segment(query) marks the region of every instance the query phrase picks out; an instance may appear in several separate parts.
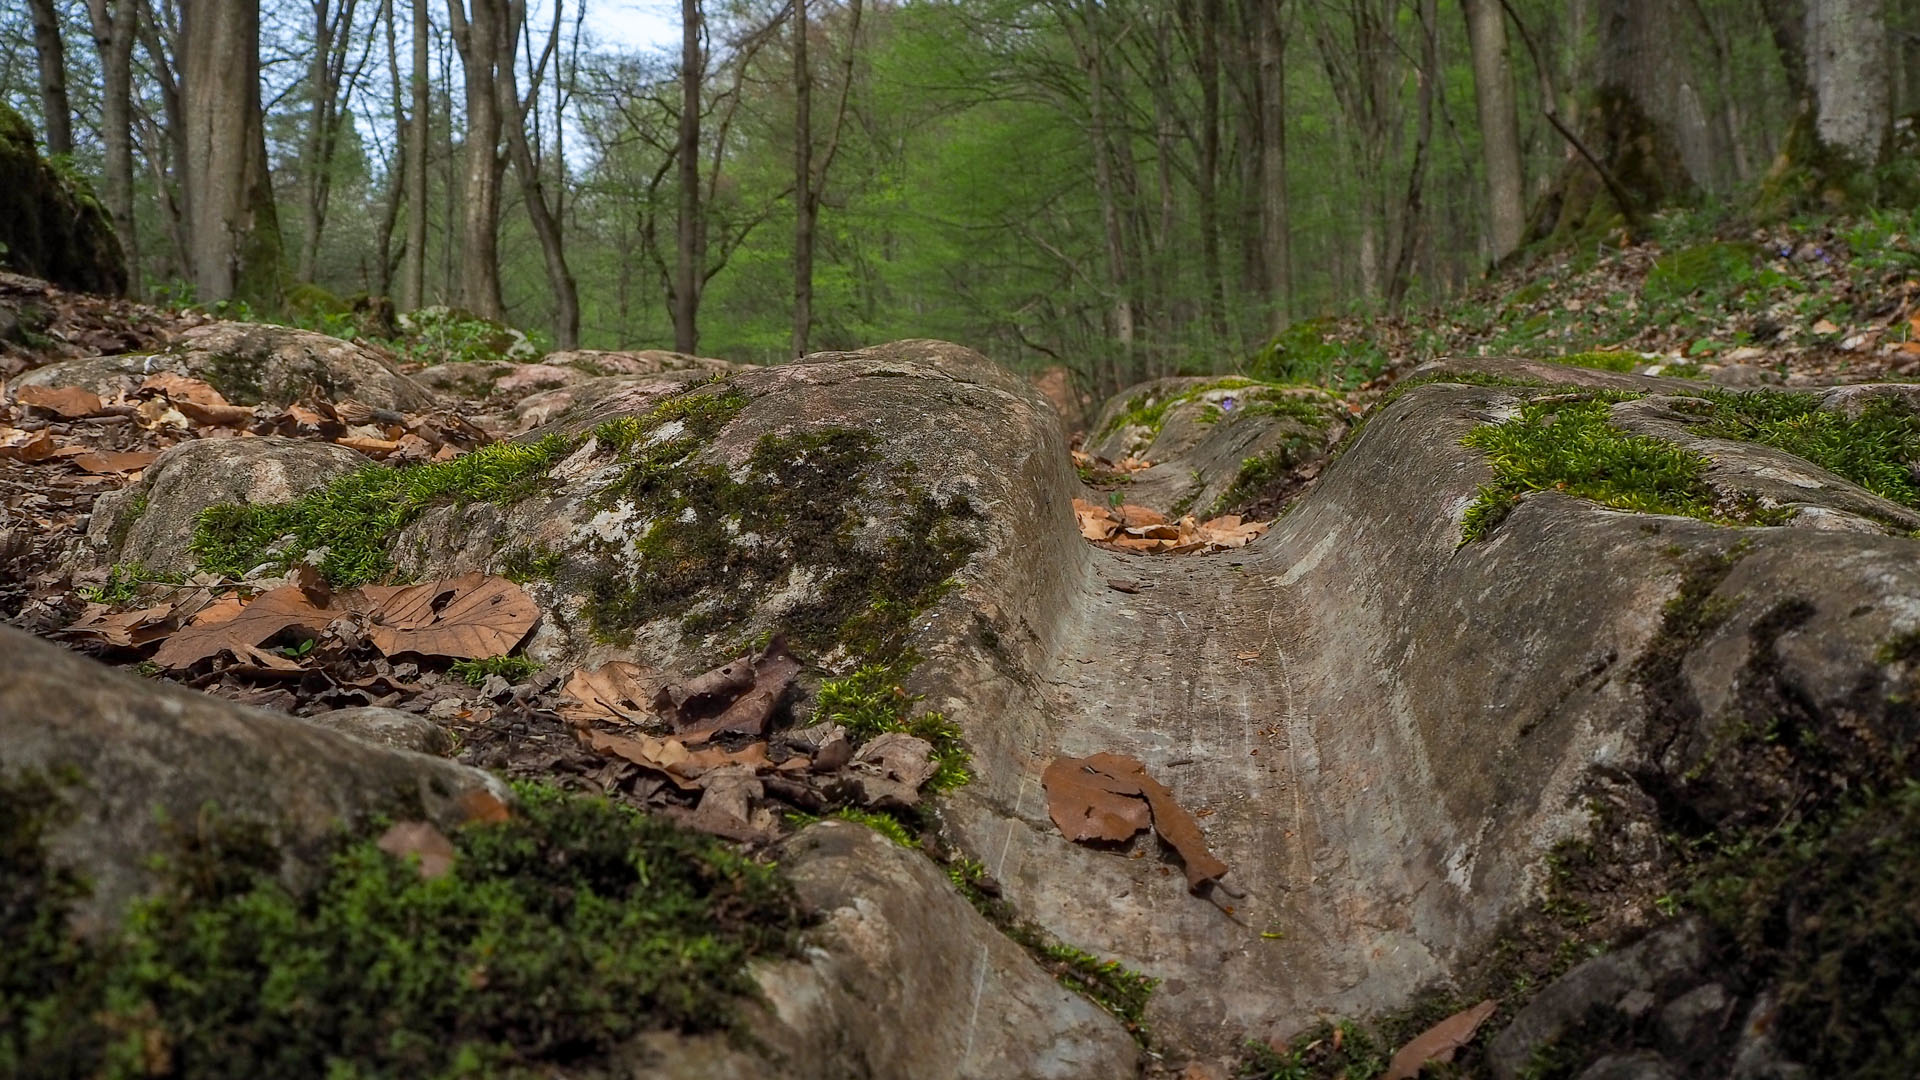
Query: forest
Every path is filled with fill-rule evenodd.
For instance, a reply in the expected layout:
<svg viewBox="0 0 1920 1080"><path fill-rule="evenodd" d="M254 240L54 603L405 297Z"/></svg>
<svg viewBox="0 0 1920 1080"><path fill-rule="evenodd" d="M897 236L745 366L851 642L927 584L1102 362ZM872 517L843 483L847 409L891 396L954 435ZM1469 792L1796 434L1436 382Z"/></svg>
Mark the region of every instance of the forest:
<svg viewBox="0 0 1920 1080"><path fill-rule="evenodd" d="M1019 369L1064 365L1097 395L1152 375L1232 369L1288 324L1330 314L1388 311L1457 294L1516 251L1545 240L1603 241L1664 205L1766 205L1774 212L1911 198L1899 173L1920 99L1920 1L1874 0L682 0L679 45L642 50L608 43L627 12L606 0L249 0L27 0L0 13L0 95L32 124L45 152L92 187L120 234L129 296L313 323L389 296L397 313L438 304L522 328L553 347L662 347L756 364L913 335L964 341Z"/></svg>

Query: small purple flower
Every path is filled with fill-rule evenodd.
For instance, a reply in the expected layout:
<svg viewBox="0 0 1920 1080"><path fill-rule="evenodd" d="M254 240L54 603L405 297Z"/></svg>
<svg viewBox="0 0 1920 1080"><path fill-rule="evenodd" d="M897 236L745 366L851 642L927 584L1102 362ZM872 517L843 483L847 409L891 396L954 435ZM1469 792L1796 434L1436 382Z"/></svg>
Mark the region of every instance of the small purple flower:
<svg viewBox="0 0 1920 1080"><path fill-rule="evenodd" d="M1224 412L1231 411L1236 405L1234 397L1230 395L1220 399L1217 406Z"/></svg>

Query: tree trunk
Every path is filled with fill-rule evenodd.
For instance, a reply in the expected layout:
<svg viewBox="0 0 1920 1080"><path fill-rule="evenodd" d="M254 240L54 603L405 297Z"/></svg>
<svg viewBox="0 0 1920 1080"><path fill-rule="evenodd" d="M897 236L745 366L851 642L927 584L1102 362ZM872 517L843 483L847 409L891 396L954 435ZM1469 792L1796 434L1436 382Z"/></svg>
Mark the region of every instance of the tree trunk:
<svg viewBox="0 0 1920 1080"><path fill-rule="evenodd" d="M1472 58L1483 162L1486 174L1488 216L1495 262L1504 259L1519 247L1525 230L1524 187L1515 90L1506 35L1504 12L1499 0L1463 0Z"/></svg>
<svg viewBox="0 0 1920 1080"><path fill-rule="evenodd" d="M1126 244L1115 189L1106 114L1105 64L1102 53L1106 45L1101 36L1100 5L1093 0L1083 0L1082 9L1086 38L1081 50L1081 62L1088 81L1089 138L1095 170L1095 190L1106 240L1108 284L1112 306L1110 329L1117 341L1130 352L1135 338L1135 313ZM1120 389L1118 379L1100 388L1104 393ZM1134 375L1129 359L1126 378Z"/></svg>
<svg viewBox="0 0 1920 1080"><path fill-rule="evenodd" d="M190 237L185 172L188 156L186 119L179 74L174 62L178 50L169 47L168 33L175 29L163 26L160 15L166 8L156 11L149 0L138 0L139 8L136 29L161 96L165 150L161 156L165 167L155 165L155 180L163 195L162 204L170 240L168 277L192 278ZM176 32L171 40L176 44L180 41Z"/></svg>
<svg viewBox="0 0 1920 1080"><path fill-rule="evenodd" d="M1291 302L1291 247L1287 186L1285 66L1286 39L1278 2L1255 0L1258 43L1260 130L1260 215L1265 293L1269 330L1277 334L1289 324Z"/></svg>
<svg viewBox="0 0 1920 1080"><path fill-rule="evenodd" d="M258 2L195 0L182 5L181 56L186 153L183 172L189 223L189 263L199 300L204 303L239 299L267 312L278 309L281 293L281 243L268 172L258 72L259 14Z"/></svg>
<svg viewBox="0 0 1920 1080"><path fill-rule="evenodd" d="M131 59L140 15L132 0L88 0L88 14L102 73L102 130L104 157L103 183L105 202L125 256L129 297L142 295L138 240L133 208L133 152L131 93Z"/></svg>
<svg viewBox="0 0 1920 1080"><path fill-rule="evenodd" d="M496 81L503 60L511 64L514 42L506 31L506 14L502 0L472 0L471 14L465 10L466 0L449 0L449 13L455 42L463 67L467 124L463 178L462 253L460 268L461 304L485 319L503 321L504 309L499 272L498 233L504 164L499 153L502 119Z"/></svg>
<svg viewBox="0 0 1920 1080"><path fill-rule="evenodd" d="M676 259L671 300L677 352L694 354L698 347L697 319L706 258L700 182L700 145L701 89L704 73L702 42L704 19L700 0L682 0L681 102L676 141L678 188L678 219L676 229Z"/></svg>
<svg viewBox="0 0 1920 1080"><path fill-rule="evenodd" d="M28 0L38 63L39 87L49 156L72 154L72 119L66 84L64 48L61 33L59 13L55 0Z"/></svg>
<svg viewBox="0 0 1920 1080"><path fill-rule="evenodd" d="M1441 77L1437 48L1437 0L1421 0L1419 11L1423 37L1420 67L1419 114L1415 150L1400 222L1401 226L1394 263L1387 284L1386 299L1390 309L1397 311L1403 302L1409 287L1422 217L1425 172L1432 133L1436 85Z"/></svg>
<svg viewBox="0 0 1920 1080"><path fill-rule="evenodd" d="M1806 5L1806 71L1812 94L1814 131L1822 147L1843 157L1845 166L1858 169L1877 165L1887 144L1891 120L1888 42L1884 0L1813 0Z"/></svg>
<svg viewBox="0 0 1920 1080"><path fill-rule="evenodd" d="M498 80L500 106L505 116L504 132L510 158L521 187L522 197L538 242L555 304L553 323L556 348L567 351L579 347L580 314L577 284L565 258L564 240L557 212L549 206L542 178L527 138L525 116L519 99L516 73L512 62L501 65ZM509 25L506 30L508 38L517 37L517 27ZM529 96L537 97L537 85ZM566 183L563 175L558 183Z"/></svg>
<svg viewBox="0 0 1920 1080"><path fill-rule="evenodd" d="M370 296L392 297L392 275L395 262L392 251L393 234L405 194L406 178L411 175L411 164L408 159L407 127L401 78L399 69L395 6L395 0L382 0L377 22L384 39L389 80L389 100L391 105L396 149L386 172L387 196L376 234L376 255L378 260L373 281L369 287Z"/></svg>
<svg viewBox="0 0 1920 1080"><path fill-rule="evenodd" d="M1219 185L1221 154L1220 107L1220 66L1221 0L1199 0L1200 17L1196 31L1197 66L1201 92L1200 159L1197 181L1201 235L1201 253L1208 324L1216 340L1224 340L1227 334L1223 275L1221 267Z"/></svg>
<svg viewBox="0 0 1920 1080"><path fill-rule="evenodd" d="M428 145L430 137L430 28L427 0L412 0L412 69L410 75L412 113L407 123L404 179L407 210L407 229L401 286L401 311L414 311L423 305L427 255L428 163Z"/></svg>
<svg viewBox="0 0 1920 1080"><path fill-rule="evenodd" d="M808 34L807 0L793 0L793 52L795 107L794 115L796 220L794 258L794 305L790 354L797 358L806 354L810 332L812 292L813 233L811 94L812 80L807 40Z"/></svg>

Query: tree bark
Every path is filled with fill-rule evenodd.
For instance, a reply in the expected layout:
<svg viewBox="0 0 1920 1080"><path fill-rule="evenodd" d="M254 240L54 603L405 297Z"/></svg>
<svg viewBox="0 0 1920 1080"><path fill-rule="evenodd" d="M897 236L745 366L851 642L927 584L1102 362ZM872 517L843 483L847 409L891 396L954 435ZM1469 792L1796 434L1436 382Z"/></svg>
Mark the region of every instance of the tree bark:
<svg viewBox="0 0 1920 1080"><path fill-rule="evenodd" d="M1418 127L1413 162L1410 170L1395 258L1387 283L1386 299L1390 309L1399 310L1409 288L1414 257L1418 242L1424 198L1424 182L1433 124L1434 98L1441 74L1437 48L1437 0L1420 0L1419 13L1423 37L1420 67L1418 73L1420 82Z"/></svg>
<svg viewBox="0 0 1920 1080"><path fill-rule="evenodd" d="M807 0L791 0L793 7L793 51L795 104L794 121L795 156L794 160L796 220L794 254L794 304L790 356L799 357L806 354L811 323L813 243L814 222L813 217L811 99L812 78L807 41L808 33Z"/></svg>
<svg viewBox="0 0 1920 1080"><path fill-rule="evenodd" d="M1285 66L1286 38L1278 0L1255 0L1258 41L1260 132L1260 214L1263 266L1269 330L1277 334L1289 324L1292 286L1290 227L1287 186Z"/></svg>
<svg viewBox="0 0 1920 1080"><path fill-rule="evenodd" d="M47 150L50 155L67 155L72 153L72 119L66 83L65 58L58 8L54 0L27 0L31 16L38 64L38 79L46 136Z"/></svg>
<svg viewBox="0 0 1920 1080"><path fill-rule="evenodd" d="M428 145L430 137L430 28L427 0L412 0L412 69L409 76L412 112L407 122L404 177L407 224L401 286L400 310L411 312L424 304L425 291L428 190Z"/></svg>
<svg viewBox="0 0 1920 1080"><path fill-rule="evenodd" d="M553 324L556 347L565 351L579 347L580 314L577 284L565 257L564 239L557 211L549 206L541 174L526 134L525 111L519 99L515 68L511 62L501 65L498 80L500 104L506 118L504 130L509 154L540 250L555 304ZM507 27L508 38L518 37L518 9ZM538 85L531 87L529 99L538 98ZM556 10L555 32L559 24ZM566 183L563 175L558 183Z"/></svg>
<svg viewBox="0 0 1920 1080"><path fill-rule="evenodd" d="M1524 184L1515 92L1503 10L1497 0L1463 0L1473 66L1483 163L1486 173L1488 215L1495 262L1502 260L1520 247L1526 225L1523 191Z"/></svg>
<svg viewBox="0 0 1920 1080"><path fill-rule="evenodd" d="M449 0L449 14L456 48L462 61L467 122L463 177L462 249L459 280L462 305L478 316L500 322L505 317L499 270L498 237L504 164L499 153L502 121L496 77L503 61L510 64L515 43L507 33L504 0L471 0L471 13L466 10L467 0Z"/></svg>
<svg viewBox="0 0 1920 1080"><path fill-rule="evenodd" d="M240 299L268 312L277 309L281 295L281 244L266 155L259 81L259 9L257 0L193 0L182 4L181 74L186 152L183 173L189 224L189 264L201 303Z"/></svg>
<svg viewBox="0 0 1920 1080"><path fill-rule="evenodd" d="M705 236L700 183L700 148L701 88L705 70L702 46L704 18L700 0L682 0L681 100L676 139L678 189L678 218L676 228L676 256L671 299L677 351L693 355L698 349L698 312L706 259Z"/></svg>
<svg viewBox="0 0 1920 1080"><path fill-rule="evenodd" d="M1194 32L1197 55L1196 63L1201 89L1200 158L1197 185L1201 234L1201 251L1208 325L1217 339L1224 340L1227 334L1224 287L1221 263L1219 185L1221 156L1220 64L1221 0L1199 0L1199 20Z"/></svg>
<svg viewBox="0 0 1920 1080"><path fill-rule="evenodd" d="M1853 169L1877 165L1886 147L1891 123L1891 102L1884 0L1811 0L1806 4L1805 25L1806 71L1812 94L1814 131L1822 146L1843 156Z"/></svg>
<svg viewBox="0 0 1920 1080"><path fill-rule="evenodd" d="M102 132L104 156L103 183L105 202L125 256L129 297L142 294L138 240L133 208L133 155L131 77L131 60L140 14L132 0L88 0L89 21L102 72Z"/></svg>
<svg viewBox="0 0 1920 1080"><path fill-rule="evenodd" d="M1082 0L1085 39L1080 48L1080 60L1088 82L1088 131L1095 171L1095 191L1101 215L1107 250L1108 285L1112 307L1110 329L1119 344L1130 351L1135 339L1135 308L1132 301L1131 274L1115 187L1108 129L1105 78L1104 41L1102 37L1100 5L1094 0ZM1119 379L1101 388L1103 392L1117 391ZM1133 374L1129 362L1127 378Z"/></svg>

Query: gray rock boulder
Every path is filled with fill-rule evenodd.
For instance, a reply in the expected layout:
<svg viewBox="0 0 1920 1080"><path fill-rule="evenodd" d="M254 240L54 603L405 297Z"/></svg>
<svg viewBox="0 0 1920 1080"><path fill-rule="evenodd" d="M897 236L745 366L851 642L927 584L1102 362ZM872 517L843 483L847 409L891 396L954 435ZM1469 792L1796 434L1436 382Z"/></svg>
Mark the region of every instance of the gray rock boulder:
<svg viewBox="0 0 1920 1080"><path fill-rule="evenodd" d="M451 747L451 740L445 729L424 716L396 709L379 707L354 707L312 714L304 718L309 722L370 742L396 749L437 756L445 754Z"/></svg>
<svg viewBox="0 0 1920 1080"><path fill-rule="evenodd" d="M140 565L153 572L186 572L195 566L190 547L196 521L202 509L221 504L255 505L291 501L371 463L358 452L328 443L268 436L264 437L196 440L179 444L162 453L136 483L97 499L88 528L88 542L112 561Z"/></svg>
<svg viewBox="0 0 1920 1080"><path fill-rule="evenodd" d="M216 322L188 330L158 353L92 357L61 361L22 375L19 385L78 386L106 397L133 392L151 374L164 371L202 379L235 404L283 405L313 393L335 402L351 398L373 407L405 412L429 409L435 404L431 392L391 367L386 357L369 347L305 330L267 324Z"/></svg>
<svg viewBox="0 0 1920 1080"><path fill-rule="evenodd" d="M54 858L82 872L92 882L92 894L75 913L83 927L108 926L153 882L148 857L165 849L173 828L203 820L205 815L265 826L284 855L283 874L296 888L315 868L302 860L325 849L326 839L379 813L425 818L449 830L466 818L459 799L476 791L509 800L505 785L489 774L441 759L379 747L291 717L264 712L117 671L8 627L0 627L0 731L0 768L12 775L29 769L50 777L73 776L78 787L68 815L48 835Z"/></svg>

